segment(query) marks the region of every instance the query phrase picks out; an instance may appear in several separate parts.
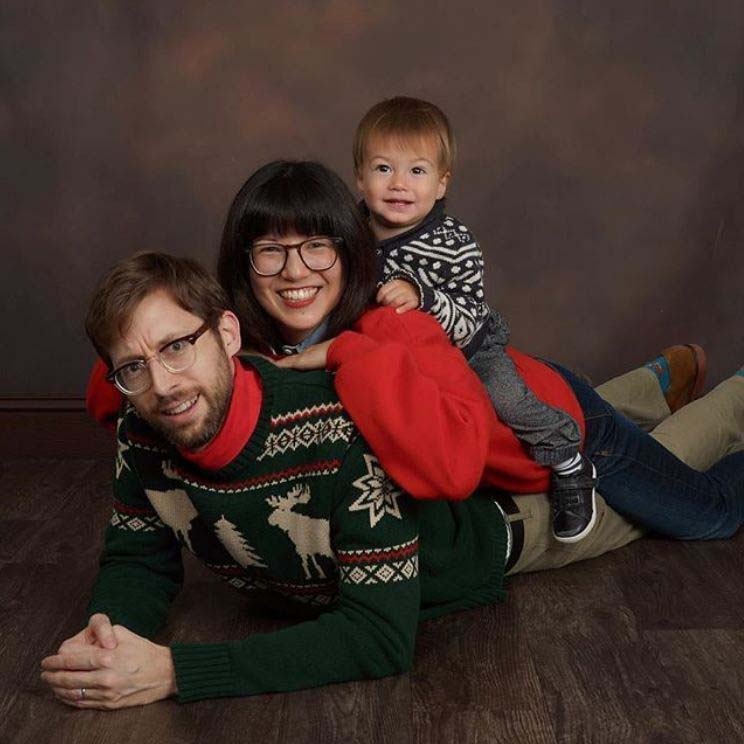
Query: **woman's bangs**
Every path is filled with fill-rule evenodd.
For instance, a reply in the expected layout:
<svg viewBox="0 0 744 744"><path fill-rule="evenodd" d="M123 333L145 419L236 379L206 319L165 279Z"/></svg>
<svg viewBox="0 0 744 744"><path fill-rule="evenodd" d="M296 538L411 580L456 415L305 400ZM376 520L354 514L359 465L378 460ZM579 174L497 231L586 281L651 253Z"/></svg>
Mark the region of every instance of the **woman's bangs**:
<svg viewBox="0 0 744 744"><path fill-rule="evenodd" d="M251 240L264 235L282 236L293 232L299 235L335 235L335 221L332 216L337 206L334 200L321 193L311 184L296 183L298 179L283 179L278 183L269 184L264 190L258 203L245 213L243 223L246 236Z"/></svg>

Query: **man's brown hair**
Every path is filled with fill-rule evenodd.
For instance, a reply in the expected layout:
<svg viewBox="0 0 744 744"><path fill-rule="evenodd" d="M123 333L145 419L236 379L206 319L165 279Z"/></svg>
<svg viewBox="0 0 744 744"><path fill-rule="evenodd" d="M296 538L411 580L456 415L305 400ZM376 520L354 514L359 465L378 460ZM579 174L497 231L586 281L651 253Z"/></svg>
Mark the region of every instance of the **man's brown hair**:
<svg viewBox="0 0 744 744"><path fill-rule="evenodd" d="M441 174L452 171L454 165L456 150L454 135L446 115L435 104L419 99L400 96L381 101L373 106L364 116L357 127L353 144L354 167L356 175L360 175L365 159L366 148L373 137L390 138L400 141L433 139L439 145L439 161L438 166Z"/></svg>
<svg viewBox="0 0 744 744"><path fill-rule="evenodd" d="M140 252L116 264L101 280L90 303L85 322L85 330L101 358L111 367L109 349L119 336L124 334L139 303L155 290L165 290L180 307L207 322L212 329L216 328L224 311L230 309L230 304L223 290L215 279L197 261L155 252Z"/></svg>

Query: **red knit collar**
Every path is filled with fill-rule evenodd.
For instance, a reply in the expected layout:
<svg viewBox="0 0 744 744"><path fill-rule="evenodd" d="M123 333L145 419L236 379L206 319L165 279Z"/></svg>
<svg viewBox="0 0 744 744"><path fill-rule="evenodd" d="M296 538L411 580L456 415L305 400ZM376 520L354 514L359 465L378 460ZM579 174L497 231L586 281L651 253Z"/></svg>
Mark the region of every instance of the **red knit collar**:
<svg viewBox="0 0 744 744"><path fill-rule="evenodd" d="M245 368L234 357L233 389L228 411L220 430L213 440L203 448L195 452L179 448L180 455L204 470L217 470L226 466L238 455L248 442L256 426L260 413L262 401L262 388L259 373L252 367Z"/></svg>

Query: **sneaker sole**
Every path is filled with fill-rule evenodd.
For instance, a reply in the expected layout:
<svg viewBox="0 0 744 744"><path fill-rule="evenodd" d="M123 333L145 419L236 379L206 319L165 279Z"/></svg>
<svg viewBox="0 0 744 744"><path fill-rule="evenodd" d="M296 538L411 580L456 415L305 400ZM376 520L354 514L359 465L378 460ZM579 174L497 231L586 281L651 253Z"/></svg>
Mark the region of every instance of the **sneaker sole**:
<svg viewBox="0 0 744 744"><path fill-rule="evenodd" d="M568 537L560 537L551 531L553 536L556 541L567 544L570 544L578 542L585 538L591 531L595 525L597 516L596 497L596 486L592 493L592 516L586 528L576 535ZM592 462L593 477L597 477L596 466Z"/></svg>

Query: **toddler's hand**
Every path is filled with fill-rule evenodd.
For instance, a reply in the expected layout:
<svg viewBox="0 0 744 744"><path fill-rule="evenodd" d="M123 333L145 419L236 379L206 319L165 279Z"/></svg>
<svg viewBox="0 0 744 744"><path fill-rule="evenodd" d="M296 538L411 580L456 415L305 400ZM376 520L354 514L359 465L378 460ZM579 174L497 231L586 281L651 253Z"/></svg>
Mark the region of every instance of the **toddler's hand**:
<svg viewBox="0 0 744 744"><path fill-rule="evenodd" d="M400 279L394 279L384 284L379 290L376 297L376 301L381 305L394 307L399 315L409 310L418 308L420 304L420 299L418 291L414 285L407 281Z"/></svg>

